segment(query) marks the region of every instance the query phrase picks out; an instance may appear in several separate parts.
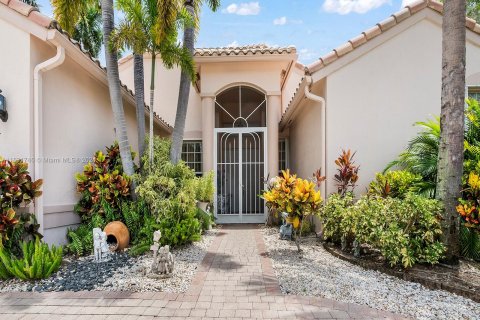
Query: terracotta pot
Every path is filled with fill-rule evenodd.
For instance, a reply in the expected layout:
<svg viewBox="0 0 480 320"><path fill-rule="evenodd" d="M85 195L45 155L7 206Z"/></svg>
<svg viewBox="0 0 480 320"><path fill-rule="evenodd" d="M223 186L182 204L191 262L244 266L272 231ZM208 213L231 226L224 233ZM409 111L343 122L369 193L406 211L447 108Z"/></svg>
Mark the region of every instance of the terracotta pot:
<svg viewBox="0 0 480 320"><path fill-rule="evenodd" d="M123 223L119 221L115 221L110 223L105 227L104 231L107 237L107 243L109 246L111 251L120 251L124 249L129 245L130 237L129 232L127 226Z"/></svg>

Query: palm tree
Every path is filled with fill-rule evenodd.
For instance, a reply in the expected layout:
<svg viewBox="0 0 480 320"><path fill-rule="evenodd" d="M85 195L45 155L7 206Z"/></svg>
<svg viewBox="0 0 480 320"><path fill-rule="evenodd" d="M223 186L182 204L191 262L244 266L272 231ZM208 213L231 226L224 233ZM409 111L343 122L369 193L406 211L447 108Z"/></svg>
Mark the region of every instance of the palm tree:
<svg viewBox="0 0 480 320"><path fill-rule="evenodd" d="M135 95L136 109L137 127L138 145L140 157L141 158L145 151L145 123L144 106L145 102L144 83L144 68L143 53L134 53L134 85ZM142 161L140 161L140 166L142 166Z"/></svg>
<svg viewBox="0 0 480 320"><path fill-rule="evenodd" d="M119 144L121 158L124 171L127 175L134 175L134 164L131 154L131 150L128 138L122 98L118 67L117 52L112 48L108 47L105 51L105 57L107 68L107 75L112 109L114 118L116 137ZM88 6L93 6L98 5L98 0L51 0L54 11L55 18L66 31L72 34L76 25L83 13L87 10ZM103 31L103 37L104 43L109 43L111 33L114 28L114 19L113 0L101 0Z"/></svg>
<svg viewBox="0 0 480 320"><path fill-rule="evenodd" d="M422 177L422 183L418 185L419 190L430 197L435 197L436 189L436 181L439 143L440 135L440 120L438 117L424 122L418 122L414 124L422 128L418 135L411 140L409 142L406 150L401 153L397 159L389 163L384 171L387 171L394 167L397 167L409 171Z"/></svg>
<svg viewBox="0 0 480 320"><path fill-rule="evenodd" d="M172 136L172 144L170 154L170 161L175 164L180 160L186 119L187 114L191 80L192 79L184 70L181 75L176 115L173 133ZM184 29L183 44L193 59L194 47L195 33L199 28L199 23L200 9L204 2L203 0L185 0L184 4L187 11L194 18L195 24L190 27ZM220 0L206 0L207 5L211 8L212 11L216 11L220 5Z"/></svg>
<svg viewBox="0 0 480 320"><path fill-rule="evenodd" d="M79 20L75 25L72 37L76 40L81 43L84 49L89 52L92 56L97 58L99 54L101 47L103 43L102 24L102 15L100 7L97 5L91 5L87 7L85 12L80 16Z"/></svg>
<svg viewBox="0 0 480 320"><path fill-rule="evenodd" d="M459 255L459 222L456 210L457 200L461 194L464 142L464 108L465 86L466 40L465 20L466 16L466 0L456 0L454 1L445 1L442 31L442 80L440 125L441 129L438 162L436 198L442 201L444 206L444 214L442 222L443 241L447 248L445 261L456 262Z"/></svg>
<svg viewBox="0 0 480 320"><path fill-rule="evenodd" d="M118 26L116 30L112 35L110 46L117 48L131 47L136 54L146 52L151 55L150 104L149 145L149 154L150 164L152 164L153 158L153 120L154 98L156 66L156 57L159 56L166 68L172 68L176 65L180 67L190 78L194 78L194 73L193 60L191 54L182 46L177 42L178 28L181 26L187 26L194 23L181 7L180 1L176 0L117 0L118 8L125 13L125 18Z"/></svg>

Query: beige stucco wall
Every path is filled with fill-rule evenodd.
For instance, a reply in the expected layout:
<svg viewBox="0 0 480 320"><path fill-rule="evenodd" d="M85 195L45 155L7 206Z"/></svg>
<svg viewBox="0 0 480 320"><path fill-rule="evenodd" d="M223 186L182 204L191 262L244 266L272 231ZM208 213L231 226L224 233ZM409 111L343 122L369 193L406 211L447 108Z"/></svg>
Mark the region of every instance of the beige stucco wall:
<svg viewBox="0 0 480 320"><path fill-rule="evenodd" d="M173 127L175 120L178 98L178 94L180 79L180 69L176 67L172 69L167 69L160 63L160 59L157 59L156 67L155 82L154 111L169 124ZM201 139L201 98L192 86L190 92L188 109L186 122L185 139ZM120 65L119 69L121 81L131 89L134 90L133 67L133 59ZM151 58L145 54L144 60L145 100L148 105L150 100L151 68Z"/></svg>
<svg viewBox="0 0 480 320"><path fill-rule="evenodd" d="M103 150L115 140L114 122L107 85L94 78L67 54L65 61L62 65L53 70L46 72L43 77L43 141L44 145L43 178L45 182L43 192L45 238L47 242L58 242L64 239L66 228L78 222L78 217L72 212L73 206L78 201L78 196L76 192L74 174L81 171L84 165L89 161L96 150ZM44 42L32 37L32 68L37 64L55 55L55 49L49 46ZM136 117L134 107L132 103L124 99L124 107L127 123L127 128L130 144L134 150L138 150L137 145Z"/></svg>
<svg viewBox="0 0 480 320"><path fill-rule="evenodd" d="M31 78L31 72L28 61L30 60L30 39L28 34L18 29L12 25L0 19L0 38L3 43L8 45L2 45L0 52L0 88L7 101L7 105L9 116L7 123L0 121L0 156L7 158L27 158L31 157L32 138L28 133L31 127L32 115L30 109L31 97L30 92L32 84ZM15 45L9 45L15 42Z"/></svg>
<svg viewBox="0 0 480 320"><path fill-rule="evenodd" d="M376 172L380 171L404 149L409 141L417 132L418 128L412 126L415 122L425 120L440 113L441 75L441 29L439 17L426 12L425 17L402 32L333 72L327 76L325 97L327 102L327 194L335 191L333 177L336 168L334 161L343 148L357 151L355 159L360 168L360 178L357 193L363 193ZM291 130L292 141L291 146L293 167L302 175L310 175L315 164L320 164L320 155L314 146L314 139L323 132L318 126L319 118L313 121L312 117L319 117L314 108L307 108L313 103L307 103ZM467 31L469 40L467 47L467 78L480 71L480 47L471 41L480 41L479 36ZM313 92L322 96L320 88L316 87ZM349 59L348 55L334 63L343 64L342 59ZM303 138L303 143L296 145Z"/></svg>
<svg viewBox="0 0 480 320"><path fill-rule="evenodd" d="M238 84L248 84L266 93L280 92L280 78L281 64L278 62L256 61L257 62L250 61L246 62L226 62L203 64L201 70L201 87L202 93L209 94L217 94L226 88Z"/></svg>
<svg viewBox="0 0 480 320"><path fill-rule="evenodd" d="M303 100L295 120L289 130L289 137L290 169L300 177L305 179L310 179L314 171L322 167L321 160L322 153L321 136L323 131L321 117L321 106L316 102L309 100ZM319 96L324 96L325 90L325 82L321 81L313 85L313 89ZM324 167L321 172L324 173Z"/></svg>

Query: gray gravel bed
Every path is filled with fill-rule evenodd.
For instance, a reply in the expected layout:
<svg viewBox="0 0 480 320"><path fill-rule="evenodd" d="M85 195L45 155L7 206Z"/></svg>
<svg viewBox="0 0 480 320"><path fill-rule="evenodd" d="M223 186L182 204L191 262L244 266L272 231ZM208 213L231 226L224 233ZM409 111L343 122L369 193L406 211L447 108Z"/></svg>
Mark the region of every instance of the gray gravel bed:
<svg viewBox="0 0 480 320"><path fill-rule="evenodd" d="M287 240L279 240L278 229L266 228L263 231L264 239L283 293L308 296L319 296L343 302L359 304L419 319L480 319L480 304L460 296L441 290L430 290L419 284L402 280L376 271L367 270L335 257L328 253L315 238L305 238L301 246L303 251L300 255L296 249L295 243Z"/></svg>
<svg viewBox="0 0 480 320"><path fill-rule="evenodd" d="M15 279L6 281L0 280L0 292L27 291L45 292L50 291L80 291L85 290L106 291L157 292L161 291L166 292L181 293L187 290L207 250L217 233L216 229L205 232L201 241L179 248L171 250L175 257L175 267L172 277L165 279L152 279L145 274L150 268L153 258L152 253L147 253L138 257L132 257L125 253L117 253L112 255L112 259L108 262L98 263L93 262L93 256L77 258L69 257L57 273L47 279L36 281L22 281Z"/></svg>

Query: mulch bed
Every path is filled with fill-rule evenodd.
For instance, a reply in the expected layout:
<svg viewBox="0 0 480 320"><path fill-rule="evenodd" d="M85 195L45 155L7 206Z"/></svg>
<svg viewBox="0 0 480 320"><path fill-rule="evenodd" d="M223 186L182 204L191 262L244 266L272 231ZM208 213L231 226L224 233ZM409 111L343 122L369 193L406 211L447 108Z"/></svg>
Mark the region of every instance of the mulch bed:
<svg viewBox="0 0 480 320"><path fill-rule="evenodd" d="M409 269L395 268L390 267L378 253L371 252L358 258L354 257L351 253L343 251L339 248L330 243L324 243L323 245L326 250L333 255L341 259L362 267L366 269L374 270L408 281L419 283L430 289L441 289L470 299L480 303L480 263L467 261L460 261L461 267L458 266L434 265L435 266L418 264Z"/></svg>

